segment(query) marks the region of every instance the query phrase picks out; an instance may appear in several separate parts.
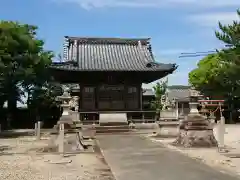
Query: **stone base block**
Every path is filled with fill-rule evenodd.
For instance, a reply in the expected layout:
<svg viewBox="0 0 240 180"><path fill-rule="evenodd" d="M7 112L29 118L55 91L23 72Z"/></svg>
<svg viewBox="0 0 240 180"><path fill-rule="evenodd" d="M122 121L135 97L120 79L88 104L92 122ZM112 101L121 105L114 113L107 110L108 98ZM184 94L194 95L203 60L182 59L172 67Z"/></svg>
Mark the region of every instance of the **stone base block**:
<svg viewBox="0 0 240 180"><path fill-rule="evenodd" d="M217 147L217 141L214 136L213 131L214 130L180 130L179 134L177 138L173 143L173 145L187 147Z"/></svg>

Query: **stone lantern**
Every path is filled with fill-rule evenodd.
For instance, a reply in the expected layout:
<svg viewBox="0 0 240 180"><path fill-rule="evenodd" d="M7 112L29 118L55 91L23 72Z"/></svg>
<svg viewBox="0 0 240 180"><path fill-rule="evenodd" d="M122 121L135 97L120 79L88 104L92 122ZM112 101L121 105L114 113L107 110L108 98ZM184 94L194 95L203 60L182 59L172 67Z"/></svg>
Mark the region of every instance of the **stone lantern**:
<svg viewBox="0 0 240 180"><path fill-rule="evenodd" d="M63 108L63 112L62 115L59 120L57 124L67 124L66 128L71 127L69 126L73 124L72 117L70 111L70 102L72 98L70 95L69 90L69 88L64 88L64 92L63 95L57 97L57 98L61 103L62 101L61 107Z"/></svg>
<svg viewBox="0 0 240 180"><path fill-rule="evenodd" d="M180 128L179 134L177 138L174 142L173 144L186 147L215 147L217 146L217 142L214 136L213 132L213 128L209 122L204 116L200 114L197 108L199 103L198 102L199 93L195 90L191 88L190 95L190 104L189 102L190 109L190 113L186 116L185 120L182 121L179 128Z"/></svg>

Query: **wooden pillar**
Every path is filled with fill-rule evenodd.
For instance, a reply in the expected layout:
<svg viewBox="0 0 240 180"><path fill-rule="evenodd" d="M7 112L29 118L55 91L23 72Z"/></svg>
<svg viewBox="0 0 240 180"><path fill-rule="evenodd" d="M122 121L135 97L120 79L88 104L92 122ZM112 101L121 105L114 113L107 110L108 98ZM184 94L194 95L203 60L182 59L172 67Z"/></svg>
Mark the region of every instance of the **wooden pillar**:
<svg viewBox="0 0 240 180"><path fill-rule="evenodd" d="M124 93L123 91L124 95L123 93L124 98L123 96L124 102L124 108L126 111L127 107L127 100L128 90L128 86L125 82L124 85Z"/></svg>
<svg viewBox="0 0 240 180"><path fill-rule="evenodd" d="M82 104L83 98L82 100L83 95L83 92L84 86L79 84L80 89L79 96L79 107L78 111L80 112L82 108Z"/></svg>
<svg viewBox="0 0 240 180"><path fill-rule="evenodd" d="M99 89L99 85L96 85L94 88L94 97L95 105L95 109L98 110L99 108L98 106L99 102L98 104L99 100L99 95L98 97Z"/></svg>
<svg viewBox="0 0 240 180"><path fill-rule="evenodd" d="M139 92L140 96L139 100L140 102L139 101L140 107L141 112L143 110L142 103L142 98L143 96L141 84L140 83Z"/></svg>

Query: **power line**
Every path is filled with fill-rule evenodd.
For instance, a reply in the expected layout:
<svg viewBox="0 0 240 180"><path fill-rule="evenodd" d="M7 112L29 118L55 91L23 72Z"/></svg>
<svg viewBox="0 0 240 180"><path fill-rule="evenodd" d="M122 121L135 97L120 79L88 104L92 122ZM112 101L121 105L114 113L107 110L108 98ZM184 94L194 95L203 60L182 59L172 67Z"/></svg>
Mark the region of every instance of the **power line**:
<svg viewBox="0 0 240 180"><path fill-rule="evenodd" d="M206 56L211 54L218 53L218 52L216 49L215 51L211 50L212 51L200 52L186 53L180 53L182 54L178 57L180 58L193 57ZM233 56L234 53L230 51L231 52L223 52L227 54L232 54ZM235 54L235 56L240 57L240 54Z"/></svg>
<svg viewBox="0 0 240 180"><path fill-rule="evenodd" d="M181 53L181 56L180 54L179 58L192 57L206 56L210 54L216 53L218 51L216 50L210 50L208 51L203 51L188 53Z"/></svg>
<svg viewBox="0 0 240 180"><path fill-rule="evenodd" d="M178 57L180 58L189 57L193 57L206 56L210 54L193 54L191 55L184 55Z"/></svg>
<svg viewBox="0 0 240 180"><path fill-rule="evenodd" d="M189 53L181 53L181 55L188 55L199 54L212 53L216 53L218 51L214 50L216 51L211 50L211 51L195 52Z"/></svg>

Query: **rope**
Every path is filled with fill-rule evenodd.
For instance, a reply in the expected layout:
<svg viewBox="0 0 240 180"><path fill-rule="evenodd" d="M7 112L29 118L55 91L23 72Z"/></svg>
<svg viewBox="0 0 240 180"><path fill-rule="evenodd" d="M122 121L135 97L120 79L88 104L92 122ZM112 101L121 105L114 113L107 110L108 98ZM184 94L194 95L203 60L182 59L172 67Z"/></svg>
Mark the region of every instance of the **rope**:
<svg viewBox="0 0 240 180"><path fill-rule="evenodd" d="M221 111L220 107L217 107L216 109L212 111L210 110L208 110L210 114L214 114L216 112L220 109Z"/></svg>
<svg viewBox="0 0 240 180"><path fill-rule="evenodd" d="M214 111L208 110L211 112L209 113L213 113L217 112L218 109L220 109L218 106Z"/></svg>

